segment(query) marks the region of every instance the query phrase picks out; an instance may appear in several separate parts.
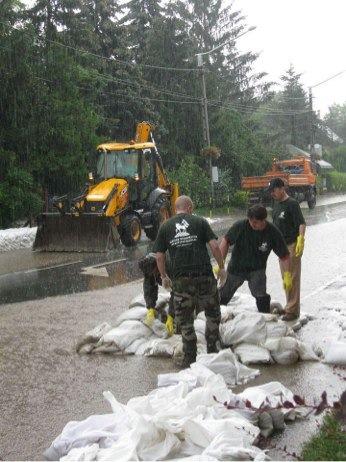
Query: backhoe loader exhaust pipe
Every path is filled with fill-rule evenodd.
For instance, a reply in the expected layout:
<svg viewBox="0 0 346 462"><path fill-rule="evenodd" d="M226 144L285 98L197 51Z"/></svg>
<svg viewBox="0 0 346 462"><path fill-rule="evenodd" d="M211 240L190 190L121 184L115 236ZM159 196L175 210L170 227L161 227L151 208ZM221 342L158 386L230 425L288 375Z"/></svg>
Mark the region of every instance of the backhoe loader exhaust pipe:
<svg viewBox="0 0 346 462"><path fill-rule="evenodd" d="M76 216L71 214L47 213L39 216L37 234L33 246L33 250L50 251L83 252L107 252L115 249L119 241L119 235L113 219L93 214L83 214Z"/></svg>

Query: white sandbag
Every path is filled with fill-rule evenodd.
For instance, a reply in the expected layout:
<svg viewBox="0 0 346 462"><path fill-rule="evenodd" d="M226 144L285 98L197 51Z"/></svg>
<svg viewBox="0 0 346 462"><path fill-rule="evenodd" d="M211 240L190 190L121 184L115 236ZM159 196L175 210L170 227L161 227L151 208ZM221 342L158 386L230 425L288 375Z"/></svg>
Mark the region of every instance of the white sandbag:
<svg viewBox="0 0 346 462"><path fill-rule="evenodd" d="M145 348L141 350L143 355L148 356L153 356L172 357L177 346L181 341L181 337L175 335L165 339L158 338L154 338L147 343Z"/></svg>
<svg viewBox="0 0 346 462"><path fill-rule="evenodd" d="M224 349L218 353L206 354L198 356L196 363L206 367L215 373L222 375L229 386L234 386L238 384L245 383L259 375L259 370L251 369L239 362L236 357L230 349ZM192 363L191 370L195 367Z"/></svg>
<svg viewBox="0 0 346 462"><path fill-rule="evenodd" d="M205 313L206 312L202 311L201 312L200 311L196 317L196 319L199 319L204 321L205 323L206 319Z"/></svg>
<svg viewBox="0 0 346 462"><path fill-rule="evenodd" d="M196 375L189 369L184 369L177 373L173 373L159 374L157 380L158 387L164 387L178 384L180 382L186 383L190 391L197 386L198 380Z"/></svg>
<svg viewBox="0 0 346 462"><path fill-rule="evenodd" d="M45 453L46 460L57 460L66 455L74 448L81 448L96 443L100 446L106 447L109 446L121 436L129 430L129 423L127 413L121 410L116 413L100 415L93 415L82 421L71 421L65 426L62 432L52 443L50 447Z"/></svg>
<svg viewBox="0 0 346 462"><path fill-rule="evenodd" d="M286 336L290 336L294 334L292 329L284 322L280 320L276 320L278 321L271 321L266 323L266 337L269 338L278 338Z"/></svg>
<svg viewBox="0 0 346 462"><path fill-rule="evenodd" d="M116 344L112 343L108 343L104 344L101 344L93 348L92 353L97 354L105 354L120 353L122 352Z"/></svg>
<svg viewBox="0 0 346 462"><path fill-rule="evenodd" d="M346 343L342 341L336 341L334 340L329 343L324 359L324 362L329 364L342 365L346 365Z"/></svg>
<svg viewBox="0 0 346 462"><path fill-rule="evenodd" d="M132 299L129 305L129 309L131 309L135 307L146 307L146 303L144 298L144 294L142 293Z"/></svg>
<svg viewBox="0 0 346 462"><path fill-rule="evenodd" d="M125 349L125 353L128 354L138 354L143 355L143 351L145 351L146 346L149 342L154 336L150 336L149 339L145 338L146 337L141 337L135 340Z"/></svg>
<svg viewBox="0 0 346 462"><path fill-rule="evenodd" d="M249 400L253 407L258 409L262 406L267 405L271 407L278 407L276 406L281 405L286 401L288 401L295 405L292 392L279 382L270 382L265 384L257 386L252 387L248 387L242 392L238 394L238 397L244 401Z"/></svg>
<svg viewBox="0 0 346 462"><path fill-rule="evenodd" d="M164 323L162 323L159 319L155 319L153 323L150 327L154 334L158 337L163 338L167 338L168 336L168 334Z"/></svg>
<svg viewBox="0 0 346 462"><path fill-rule="evenodd" d="M108 332L112 327L106 322L105 322L98 325L93 329L89 331L77 342L76 349L77 352L82 354L85 353L89 353L93 350L93 346L89 344L96 344L104 334Z"/></svg>
<svg viewBox="0 0 346 462"><path fill-rule="evenodd" d="M147 352L148 348L150 348L151 341L157 338L153 333L149 338L145 339L145 341L138 344L137 348L134 354L139 356L143 356L146 350ZM132 344L136 342L136 341L132 343L128 349L131 349L132 345L134 347L136 346Z"/></svg>
<svg viewBox="0 0 346 462"><path fill-rule="evenodd" d="M298 344L296 339L291 337L283 337L281 338L270 338L266 340L263 346L270 351L273 360L279 364L287 365L292 364L298 361L299 357L299 351Z"/></svg>
<svg viewBox="0 0 346 462"><path fill-rule="evenodd" d="M231 436L226 432L222 432L215 437L202 453L202 456L209 456L213 457L217 460L225 460L229 461L234 460L239 461L246 460L244 461L253 460L271 460L266 456L265 452L255 446L246 446L246 443L243 438L235 438Z"/></svg>
<svg viewBox="0 0 346 462"><path fill-rule="evenodd" d="M121 462L137 461L139 460L136 448L139 442L140 438L139 432L135 429L131 429L109 447L100 450L97 454L97 460L102 462L113 461L123 461Z"/></svg>
<svg viewBox="0 0 346 462"><path fill-rule="evenodd" d="M147 395L132 398L127 402L127 407L135 411L140 414L155 415L159 411L166 410L171 407L175 407L177 403L186 397L189 389L188 384L181 381L175 385L154 389Z"/></svg>
<svg viewBox="0 0 346 462"><path fill-rule="evenodd" d="M198 318L197 317L194 321L194 326L196 334L199 333L204 335L205 333L206 321L202 319Z"/></svg>
<svg viewBox="0 0 346 462"><path fill-rule="evenodd" d="M143 307L139 306L135 306L135 307L129 309L122 313L117 319L115 323L115 327L119 326L121 324L125 321L132 320L142 321L146 318L147 310L145 306Z"/></svg>
<svg viewBox="0 0 346 462"><path fill-rule="evenodd" d="M244 343L241 343L234 348L234 352L241 362L246 365L249 364L258 364L263 363L265 364L273 362L273 361L269 352L266 348L256 345Z"/></svg>
<svg viewBox="0 0 346 462"><path fill-rule="evenodd" d="M138 460L158 460L166 458L172 450L178 449L180 442L174 435L168 435L164 430L160 429L150 420L145 418L130 407L119 403L111 393L109 391L102 393L110 404L114 413L126 413L126 417L130 424L131 428L121 439L119 438L111 447L104 451L100 451L97 456L97 460L119 460L123 461Z"/></svg>
<svg viewBox="0 0 346 462"><path fill-rule="evenodd" d="M220 306L221 316L221 323L225 323L233 319L235 315L234 312L234 307L227 305L222 305Z"/></svg>
<svg viewBox="0 0 346 462"><path fill-rule="evenodd" d="M218 420L214 419L203 419L201 415L195 418L187 420L184 425L184 429L185 439L190 441L194 444L203 448L208 447L215 437L219 435L222 431L227 436L234 438L241 438L246 445L251 445L257 438L260 432L259 428L253 425L248 421L240 416L238 417L226 418Z"/></svg>
<svg viewBox="0 0 346 462"><path fill-rule="evenodd" d="M96 460L96 456L99 450L99 445L96 443L94 444L79 448L74 448L70 450L68 454L60 459L60 461L92 461Z"/></svg>
<svg viewBox="0 0 346 462"><path fill-rule="evenodd" d="M152 333L151 329L144 324L140 321L134 320L126 320L116 328L112 329L102 336L99 342L100 344L105 343L112 343L118 346L120 350L125 350L132 342L136 340L140 337L149 337Z"/></svg>
<svg viewBox="0 0 346 462"><path fill-rule="evenodd" d="M227 323L227 329L223 333L223 342L227 345L236 345L240 343L250 343L260 345L266 340L266 325L264 316L262 314L253 312L244 312L237 315L231 323Z"/></svg>
<svg viewBox="0 0 346 462"><path fill-rule="evenodd" d="M303 360L308 360L317 361L319 360L318 356L314 353L312 346L304 342L297 340L298 351L300 359Z"/></svg>

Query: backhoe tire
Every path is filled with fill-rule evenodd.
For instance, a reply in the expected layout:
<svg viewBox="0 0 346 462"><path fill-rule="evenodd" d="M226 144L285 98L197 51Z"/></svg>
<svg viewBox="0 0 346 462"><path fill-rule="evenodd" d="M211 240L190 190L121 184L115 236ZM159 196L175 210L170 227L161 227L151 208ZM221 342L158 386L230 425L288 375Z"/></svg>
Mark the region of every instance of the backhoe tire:
<svg viewBox="0 0 346 462"><path fill-rule="evenodd" d="M120 239L124 246L128 247L132 247L137 244L141 237L141 224L140 220L137 215L133 214L129 214L124 216L119 227L119 231Z"/></svg>
<svg viewBox="0 0 346 462"><path fill-rule="evenodd" d="M157 236L159 228L164 221L171 217L171 211L169 202L166 197L160 197L156 202L153 207L152 211L153 219L153 226L144 230L146 235L150 240L154 241Z"/></svg>
<svg viewBox="0 0 346 462"><path fill-rule="evenodd" d="M309 209L313 209L315 207L316 203L316 193L314 189L311 189L308 194L307 201Z"/></svg>

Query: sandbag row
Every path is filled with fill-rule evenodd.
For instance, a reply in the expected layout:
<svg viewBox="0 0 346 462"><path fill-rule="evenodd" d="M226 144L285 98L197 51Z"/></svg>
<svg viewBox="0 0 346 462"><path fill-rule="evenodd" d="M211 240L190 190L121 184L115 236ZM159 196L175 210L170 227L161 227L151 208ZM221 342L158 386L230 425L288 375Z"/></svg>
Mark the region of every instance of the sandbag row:
<svg viewBox="0 0 346 462"><path fill-rule="evenodd" d="M223 344L231 349L243 364L256 364L267 363L292 364L299 360L319 360L310 346L296 339L293 329L274 314L264 314L258 313L251 296L241 294L234 298L229 305L221 307L221 316L220 333ZM143 297L140 295L133 300L129 309L118 317L114 327L107 323L101 324L86 334L78 344L77 349L78 353L116 353L170 357L182 355L182 343L180 335L167 336L164 324L157 318L150 328L143 323L147 312ZM200 312L194 322L197 339L197 351L198 355L206 354L205 327L205 313ZM169 294L160 292L158 304L163 311L167 309ZM295 328L299 327L309 321L310 317L303 315Z"/></svg>

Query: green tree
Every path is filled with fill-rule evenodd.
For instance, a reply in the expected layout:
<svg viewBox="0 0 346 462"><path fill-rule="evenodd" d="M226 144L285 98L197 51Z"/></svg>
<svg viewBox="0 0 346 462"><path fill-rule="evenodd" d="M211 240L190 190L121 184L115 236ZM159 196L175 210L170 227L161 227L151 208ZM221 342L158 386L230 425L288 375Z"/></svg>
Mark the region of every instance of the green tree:
<svg viewBox="0 0 346 462"><path fill-rule="evenodd" d="M343 140L343 144L346 144L346 103L342 104L335 104L329 107L328 111L324 118L324 121L331 130L339 136Z"/></svg>

